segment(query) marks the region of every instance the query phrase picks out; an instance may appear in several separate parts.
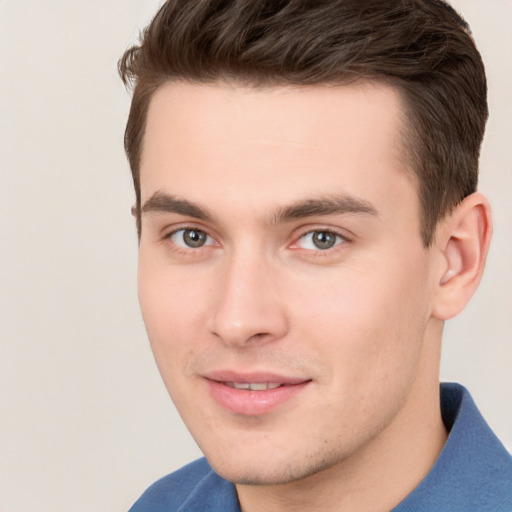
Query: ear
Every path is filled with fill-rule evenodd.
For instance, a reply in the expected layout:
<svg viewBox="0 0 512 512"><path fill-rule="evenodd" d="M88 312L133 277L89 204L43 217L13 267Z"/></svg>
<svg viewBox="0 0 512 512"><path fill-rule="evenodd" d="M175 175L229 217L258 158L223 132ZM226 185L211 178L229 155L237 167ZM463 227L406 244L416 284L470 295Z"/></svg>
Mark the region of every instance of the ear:
<svg viewBox="0 0 512 512"><path fill-rule="evenodd" d="M485 196L480 193L476 192L463 200L448 218L440 223L436 231L435 245L439 259L435 297L433 308L433 316L441 320L446 320L455 316L461 312L469 301L479 285L483 272L492 234L492 223L489 203Z"/></svg>

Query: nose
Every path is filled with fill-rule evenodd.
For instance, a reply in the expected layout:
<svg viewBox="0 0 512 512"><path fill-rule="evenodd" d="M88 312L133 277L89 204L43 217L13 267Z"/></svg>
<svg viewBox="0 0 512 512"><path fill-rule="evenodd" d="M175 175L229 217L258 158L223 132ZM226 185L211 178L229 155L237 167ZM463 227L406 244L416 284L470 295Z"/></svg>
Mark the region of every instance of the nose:
<svg viewBox="0 0 512 512"><path fill-rule="evenodd" d="M217 291L214 295L214 305L209 321L209 329L211 333L221 339L224 344L235 347L266 343L277 340L285 336L289 328L285 305L279 290L278 275L277 269L273 269L270 263L253 255L240 255L234 255L227 261L223 262L223 269L219 273L216 281Z"/></svg>

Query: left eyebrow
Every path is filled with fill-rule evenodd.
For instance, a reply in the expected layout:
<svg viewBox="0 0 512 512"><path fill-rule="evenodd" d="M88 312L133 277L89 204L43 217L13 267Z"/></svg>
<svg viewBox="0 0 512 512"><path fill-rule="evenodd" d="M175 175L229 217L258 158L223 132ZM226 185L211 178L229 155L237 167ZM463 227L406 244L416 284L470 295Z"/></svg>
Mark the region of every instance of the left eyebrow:
<svg viewBox="0 0 512 512"><path fill-rule="evenodd" d="M280 208L271 216L270 223L275 224L284 223L309 217L335 215L350 214L378 216L378 211L372 204L365 200L356 197L345 195L339 196L331 196L302 200L285 207Z"/></svg>

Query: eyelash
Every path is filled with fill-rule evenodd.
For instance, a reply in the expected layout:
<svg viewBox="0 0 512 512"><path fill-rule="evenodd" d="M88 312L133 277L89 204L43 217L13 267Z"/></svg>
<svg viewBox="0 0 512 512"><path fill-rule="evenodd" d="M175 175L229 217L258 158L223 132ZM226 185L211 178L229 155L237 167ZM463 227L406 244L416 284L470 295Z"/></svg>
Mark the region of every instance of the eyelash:
<svg viewBox="0 0 512 512"><path fill-rule="evenodd" d="M344 234L330 228L328 229L320 227L314 229L309 229L303 232L298 236L294 238L294 242L288 246L291 250L303 251L309 255L322 257L329 256L341 246L351 243L351 239ZM172 246L172 250L185 255L199 254L199 249L206 249L221 245L215 241L215 237L211 236L206 230L187 225L175 229L163 236L163 242L169 241ZM306 236L321 233L328 235L333 235L336 239L335 244L331 247L323 249L305 249L298 246L299 242ZM173 239L174 236L183 231L183 237L187 231L191 232L193 231L204 234L207 238L207 243L198 247L185 247L177 244ZM208 239L212 242L208 244Z"/></svg>
<svg viewBox="0 0 512 512"><path fill-rule="evenodd" d="M195 255L199 256L204 251L199 251L199 249L207 249L219 244L215 242L215 237L211 236L206 230L193 226L188 225L179 227L164 235L162 241L169 244L174 252L188 256ZM178 245L173 239L176 234L183 232L183 237L187 231L190 232L203 233L207 238L207 244L195 248ZM208 243L208 239L213 242L215 243Z"/></svg>
<svg viewBox="0 0 512 512"><path fill-rule="evenodd" d="M320 227L312 229L310 227L308 230L301 233L289 247L294 250L303 251L309 255L317 257L324 257L331 256L336 251L341 249L341 248L352 241L344 234L331 228L325 228ZM323 249L318 248L314 249L305 249L299 246L298 245L300 241L310 234L312 236L316 233L322 233L326 235L331 235L336 237L335 244L331 247Z"/></svg>

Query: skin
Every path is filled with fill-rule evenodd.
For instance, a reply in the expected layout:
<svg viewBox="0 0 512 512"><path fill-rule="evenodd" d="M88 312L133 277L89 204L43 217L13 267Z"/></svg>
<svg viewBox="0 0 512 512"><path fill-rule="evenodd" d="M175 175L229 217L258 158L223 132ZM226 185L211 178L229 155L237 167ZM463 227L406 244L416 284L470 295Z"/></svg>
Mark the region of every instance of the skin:
<svg viewBox="0 0 512 512"><path fill-rule="evenodd" d="M177 83L164 85L154 95L149 109L141 163L142 222L138 280L141 308L155 358L167 388L186 425L218 474L235 483L244 512L291 510L389 510L414 489L432 467L447 437L439 412L438 372L443 321L461 310L478 284L490 235L488 206L482 195L470 197L438 229L433 247L425 248L421 242L417 182L406 165L401 143L403 131L401 98L391 87L369 83L336 87L254 89L223 83L204 85ZM308 381L291 399L262 415L232 413L212 398L206 375L227 370L238 372L269 372ZM311 233L331 233L335 244L326 250L315 247ZM187 247L186 228L206 234L204 246ZM306 212L303 204L316 206Z"/></svg>

